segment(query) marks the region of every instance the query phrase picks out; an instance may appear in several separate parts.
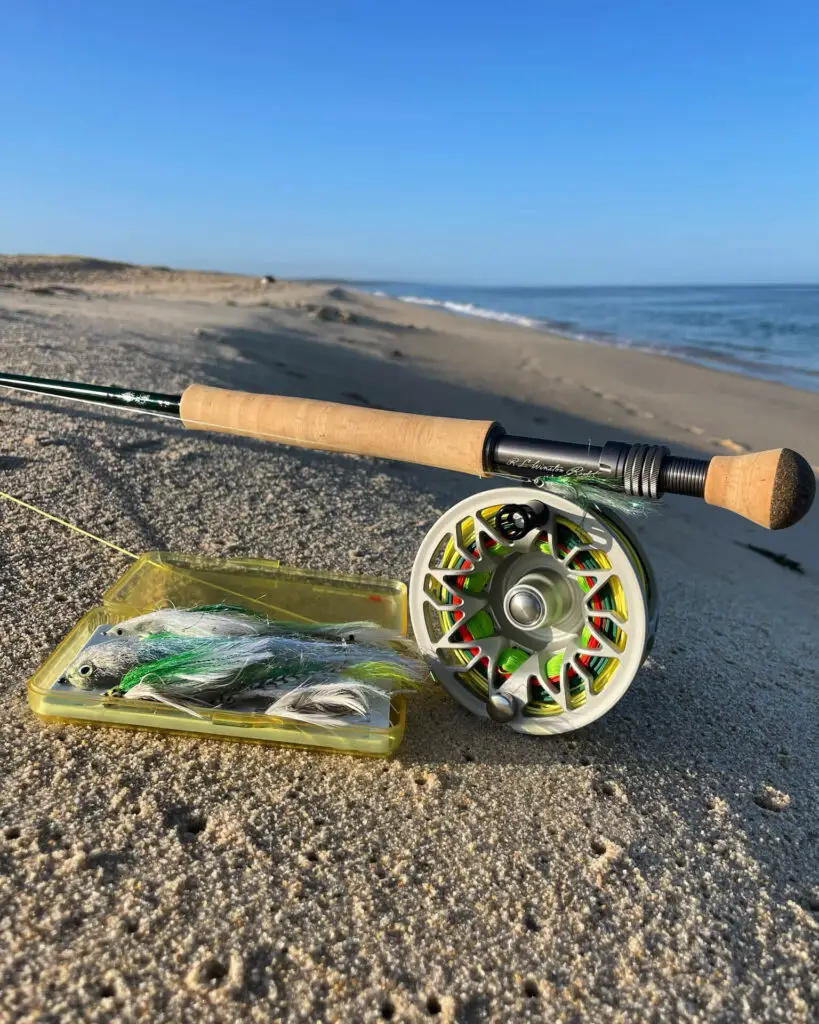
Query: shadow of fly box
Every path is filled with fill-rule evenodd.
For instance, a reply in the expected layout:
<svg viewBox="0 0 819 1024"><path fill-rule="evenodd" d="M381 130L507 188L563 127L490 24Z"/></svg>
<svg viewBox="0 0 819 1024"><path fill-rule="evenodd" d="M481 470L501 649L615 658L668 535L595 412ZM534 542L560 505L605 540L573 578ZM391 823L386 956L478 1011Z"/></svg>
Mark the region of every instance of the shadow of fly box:
<svg viewBox="0 0 819 1024"><path fill-rule="evenodd" d="M328 725L273 716L244 701L216 707L196 707L196 713L150 700L127 700L98 691L76 689L63 679L64 672L83 650L99 642L105 628L158 609L189 608L229 603L276 621L310 623L370 622L405 637L407 624L406 586L400 581L316 572L284 566L275 561L253 559L221 560L170 553L150 552L141 556L104 596L100 606L87 613L28 682L29 703L33 711L45 720L148 729L187 735L253 741L359 755L387 756L400 745L405 725L405 697L386 686L365 717L345 716Z"/></svg>

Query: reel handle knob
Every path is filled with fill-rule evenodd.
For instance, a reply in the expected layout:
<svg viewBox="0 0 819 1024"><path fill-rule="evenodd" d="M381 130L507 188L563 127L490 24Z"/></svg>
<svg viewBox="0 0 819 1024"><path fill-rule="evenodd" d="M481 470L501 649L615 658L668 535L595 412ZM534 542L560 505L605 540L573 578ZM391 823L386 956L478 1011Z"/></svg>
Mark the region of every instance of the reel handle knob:
<svg viewBox="0 0 819 1024"><path fill-rule="evenodd" d="M724 508L770 530L784 529L793 525L804 517L812 505L816 490L816 479L812 467L802 456L787 447L737 456L716 456L711 459L705 482L704 499L708 504Z"/></svg>

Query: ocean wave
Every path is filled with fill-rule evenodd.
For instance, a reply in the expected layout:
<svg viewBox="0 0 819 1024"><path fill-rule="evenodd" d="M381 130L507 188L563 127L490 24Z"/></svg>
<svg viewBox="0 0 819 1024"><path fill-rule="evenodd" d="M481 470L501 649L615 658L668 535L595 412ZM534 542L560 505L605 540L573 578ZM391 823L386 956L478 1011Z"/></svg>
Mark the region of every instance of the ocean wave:
<svg viewBox="0 0 819 1024"><path fill-rule="evenodd" d="M498 322L509 323L526 327L544 327L543 322L536 319L484 308L467 303L459 303L407 295L398 297L399 301L419 305L441 308L453 313L481 318Z"/></svg>
<svg viewBox="0 0 819 1024"><path fill-rule="evenodd" d="M745 299L733 319L718 318L712 331L703 329L714 322L713 309L703 312L701 329L691 331L690 317L679 317L680 289L671 289L666 301L667 314L663 319L663 297L669 289L650 289L651 304L646 311L644 291L610 289L604 292L592 289L568 297L553 290L543 290L543 312L551 309L555 316L542 315L536 307L529 316L492 308L505 305L502 290L485 289L487 306L480 304L480 290L475 288L477 303L430 297L410 291L415 285L392 286L387 294L402 302L443 310L456 315L529 328L597 346L636 351L673 358L717 370L737 372L750 377L787 384L803 390L819 390L819 370L815 348L804 343L817 319L813 305L804 314L799 306L789 317L801 317L799 328L784 331L774 314L759 319L756 310L762 299L754 298L754 319L748 315ZM595 320L617 324L617 332L592 326ZM622 290L628 302L617 305L615 301ZM711 295L691 301L714 303ZM652 341L646 338L656 331L661 336ZM759 288L763 299L772 290ZM788 335L789 344L785 347L780 335ZM583 310L581 300L585 296L589 309ZM726 322L733 332L725 336ZM783 314L782 324L790 323Z"/></svg>
<svg viewBox="0 0 819 1024"><path fill-rule="evenodd" d="M606 331L580 330L573 322L528 317L495 310L471 304L409 295L395 296L400 301L412 304L443 309L460 315L469 316L541 330L569 339L581 341L599 345L638 349L654 353L664 351L648 344L635 342L631 339L618 336Z"/></svg>

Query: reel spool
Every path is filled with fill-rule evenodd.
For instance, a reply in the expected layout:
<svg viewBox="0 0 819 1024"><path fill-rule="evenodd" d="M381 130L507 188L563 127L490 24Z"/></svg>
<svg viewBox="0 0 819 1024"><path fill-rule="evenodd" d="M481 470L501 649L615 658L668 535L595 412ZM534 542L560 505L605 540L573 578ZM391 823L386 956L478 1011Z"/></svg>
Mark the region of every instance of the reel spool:
<svg viewBox="0 0 819 1024"><path fill-rule="evenodd" d="M514 487L483 492L465 499L444 514L426 536L416 557L409 588L410 615L415 638L435 677L457 701L473 712L528 734L555 734L579 729L603 715L623 696L652 647L658 618L656 587L647 558L626 526L610 511L586 511L565 498L532 488Z"/></svg>

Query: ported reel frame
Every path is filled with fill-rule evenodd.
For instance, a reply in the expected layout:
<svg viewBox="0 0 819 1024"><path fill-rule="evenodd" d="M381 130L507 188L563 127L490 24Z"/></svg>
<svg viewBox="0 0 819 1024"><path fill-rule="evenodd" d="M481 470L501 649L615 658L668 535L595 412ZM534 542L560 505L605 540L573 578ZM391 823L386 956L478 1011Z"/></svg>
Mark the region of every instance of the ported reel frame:
<svg viewBox="0 0 819 1024"><path fill-rule="evenodd" d="M441 516L419 547L408 590L414 636L436 679L453 697L474 714L508 724L515 731L537 735L578 730L606 713L626 692L651 648L658 621L657 588L648 560L624 523L607 512L587 510L562 497L522 486L487 491L466 498ZM503 520L506 510L519 517L527 508L532 515L523 530L510 530Z"/></svg>

